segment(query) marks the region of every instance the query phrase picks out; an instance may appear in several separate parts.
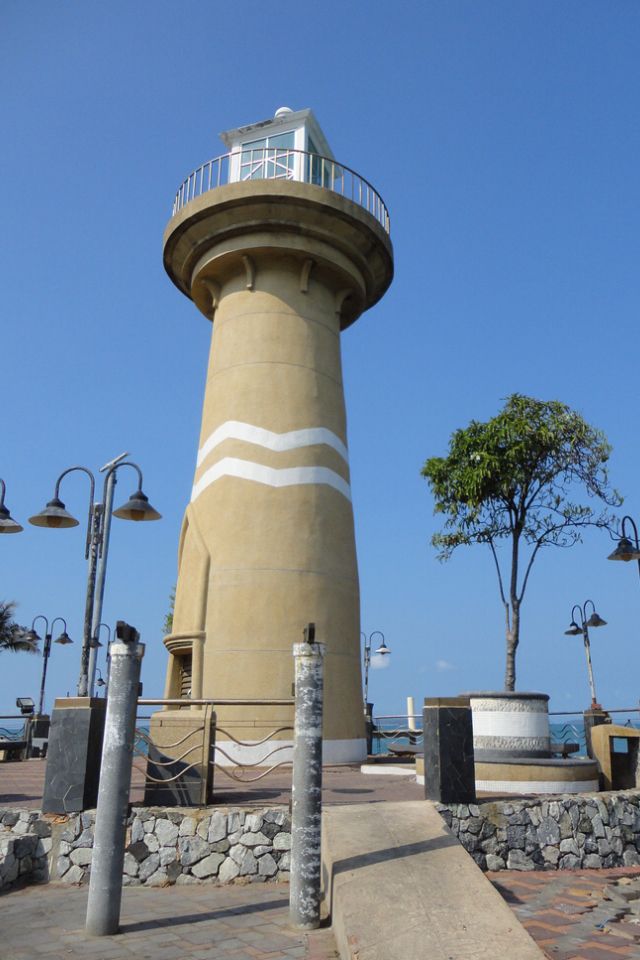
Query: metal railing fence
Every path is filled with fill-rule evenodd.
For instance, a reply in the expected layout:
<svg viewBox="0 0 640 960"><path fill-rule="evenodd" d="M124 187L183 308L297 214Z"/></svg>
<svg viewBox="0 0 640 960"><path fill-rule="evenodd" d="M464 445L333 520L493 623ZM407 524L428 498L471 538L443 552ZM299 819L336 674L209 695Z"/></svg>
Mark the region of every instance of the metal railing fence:
<svg viewBox="0 0 640 960"><path fill-rule="evenodd" d="M257 740L242 740L227 728L218 725L214 708L225 706L255 707L260 706L295 706L294 698L282 699L145 699L138 699L138 706L181 707L204 706L200 722L175 741L156 746L147 728L140 726L141 721L149 721L152 717L139 714L136 718L134 757L144 761L144 767L134 761L133 767L144 776L145 788L154 783L164 788L171 784L178 786L185 783L189 773L199 769L213 781L213 770L217 771L239 784L250 784L262 779L278 769L292 766L292 758L271 760L285 750L292 751L291 742L272 746L275 736L288 732L293 733L293 725L279 725ZM223 734L225 746L231 742L241 748L254 749L264 745L265 752L255 760L243 761L237 759L218 741L218 734ZM162 776L156 776L150 771L150 767ZM151 754L153 758L151 764L146 761ZM227 762L218 762L219 755Z"/></svg>
<svg viewBox="0 0 640 960"><path fill-rule="evenodd" d="M422 742L422 714L404 715L384 715L373 717L373 731L374 754L384 754L390 742L420 746ZM583 711L549 711L551 742L557 744L578 743L580 747L580 755L586 754L586 738ZM616 717L626 717L625 725L640 727L640 707L607 709L606 711L616 723ZM413 731L409 725L410 720L415 722L418 729Z"/></svg>
<svg viewBox="0 0 640 960"><path fill-rule="evenodd" d="M367 180L348 167L330 158L301 150L263 147L226 154L212 159L195 169L183 182L178 189L173 203L172 216L176 215L188 202L209 191L230 183L251 180L292 180L320 186L330 190L350 200L366 210L379 222L386 232L390 233L390 222L388 210L379 194Z"/></svg>

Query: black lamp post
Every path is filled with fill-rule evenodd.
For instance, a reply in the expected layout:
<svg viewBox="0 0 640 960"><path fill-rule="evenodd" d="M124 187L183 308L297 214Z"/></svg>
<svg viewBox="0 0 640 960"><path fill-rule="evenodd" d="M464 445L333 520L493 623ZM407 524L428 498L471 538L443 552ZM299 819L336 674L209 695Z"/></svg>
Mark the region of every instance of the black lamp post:
<svg viewBox="0 0 640 960"><path fill-rule="evenodd" d="M0 477L0 534L9 534L22 532L23 528L20 524L11 517L9 511L4 502L5 497L6 487L4 480Z"/></svg>
<svg viewBox="0 0 640 960"><path fill-rule="evenodd" d="M90 651L100 645L97 635L97 627L100 622L111 518L112 514L120 518L137 521L161 519L161 515L152 507L142 490L143 477L138 465L123 459L127 453L101 468L105 473L102 504L95 502L95 478L91 470L82 466L72 466L59 475L55 484L54 495L43 510L29 519L33 525L51 528L70 528L78 525L79 521L68 512L59 497L60 486L63 479L72 472L79 471L88 476L90 484L87 528L85 544L85 557L89 560L80 671L77 690L78 697L91 696L93 684L90 668ZM133 468L138 476L138 488L124 505L116 510L111 509L116 470L126 466ZM96 577L100 585L96 591Z"/></svg>
<svg viewBox="0 0 640 960"><path fill-rule="evenodd" d="M32 622L31 629L26 633L26 638L35 644L41 639L35 630L35 622L41 619L45 622L45 635L43 649L43 663L38 711L37 715L41 717L43 713L47 668L51 650L52 636L55 623L59 621L63 624L64 628L61 634L54 642L61 645L65 645L73 643L67 632L67 625L65 620L61 617L54 618L50 625L48 619L42 615L37 615Z"/></svg>
<svg viewBox="0 0 640 960"><path fill-rule="evenodd" d="M638 531L635 521L627 515L622 518L620 536L617 546L607 559L615 561L619 561L628 562L633 560L637 560L639 573L640 573L640 544L638 536ZM633 540L627 535L626 528L627 521L633 532Z"/></svg>
<svg viewBox="0 0 640 960"><path fill-rule="evenodd" d="M364 641L363 657L364 663L364 694L365 714L367 710L369 678L369 672L372 655L372 644L374 636L378 636L383 639L374 653L382 656L389 655L391 651L386 645L384 636L381 631L373 631L368 638L364 632L361 635Z"/></svg>
<svg viewBox="0 0 640 960"><path fill-rule="evenodd" d="M589 627L600 627L606 625L606 621L602 619L596 611L595 606L592 600L587 600L582 606L574 605L571 612L571 622L569 628L565 631L565 635L573 636L582 635L584 644L587 663L588 676L591 695L591 710L602 710L597 700L590 652ZM592 610L591 616L587 619L587 607L590 603ZM579 624L576 620L576 611L578 610Z"/></svg>

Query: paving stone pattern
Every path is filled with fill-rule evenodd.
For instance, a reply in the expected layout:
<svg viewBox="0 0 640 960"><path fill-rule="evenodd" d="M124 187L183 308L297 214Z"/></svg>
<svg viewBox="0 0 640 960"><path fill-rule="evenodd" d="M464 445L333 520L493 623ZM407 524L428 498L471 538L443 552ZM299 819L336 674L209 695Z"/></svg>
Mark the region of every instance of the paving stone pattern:
<svg viewBox="0 0 640 960"><path fill-rule="evenodd" d="M575 870L558 872L553 874L528 872L490 872L486 875L510 905L520 921L550 960L637 960L640 956L640 925L630 921L636 919L624 905L617 901L612 891L633 889L636 894L640 885L640 867L606 870Z"/></svg>
<svg viewBox="0 0 640 960"><path fill-rule="evenodd" d="M438 809L450 829L482 869L491 871L504 870L524 871L593 868L597 869L640 865L640 794L636 791L618 791L593 794L543 796L494 801L480 801L476 804L437 804Z"/></svg>
<svg viewBox="0 0 640 960"><path fill-rule="evenodd" d="M330 928L307 932L291 930L288 925L288 886L282 884L221 886L186 886L163 889L146 887L128 888L123 891L120 934L111 937L87 938L84 932L88 888L70 887L60 883L51 883L44 887L29 887L4 894L1 901L3 907L1 960L168 960L339 960Z"/></svg>

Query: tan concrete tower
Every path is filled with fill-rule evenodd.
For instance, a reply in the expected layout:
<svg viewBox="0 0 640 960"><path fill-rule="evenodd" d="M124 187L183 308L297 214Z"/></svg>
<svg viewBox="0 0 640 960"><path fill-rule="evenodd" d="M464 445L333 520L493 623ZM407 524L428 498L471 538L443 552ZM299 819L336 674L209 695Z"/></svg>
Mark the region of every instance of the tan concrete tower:
<svg viewBox="0 0 640 960"><path fill-rule="evenodd" d="M365 180L335 160L311 111L280 109L272 119L221 135L230 153L198 168L180 188L164 238L164 265L173 282L214 323L194 484L181 531L173 632L164 639L170 655L165 696L201 698L290 698L293 678L292 647L309 621L315 621L318 638L326 643L324 761L330 764L360 760L365 750L360 663L359 598L339 333L381 298L392 280L393 266L387 211L379 196ZM292 722L291 707L219 708L218 723L252 745L276 727ZM220 734L220 743L231 757L257 761L265 748L237 745ZM163 726L184 726L192 710L162 711Z"/></svg>

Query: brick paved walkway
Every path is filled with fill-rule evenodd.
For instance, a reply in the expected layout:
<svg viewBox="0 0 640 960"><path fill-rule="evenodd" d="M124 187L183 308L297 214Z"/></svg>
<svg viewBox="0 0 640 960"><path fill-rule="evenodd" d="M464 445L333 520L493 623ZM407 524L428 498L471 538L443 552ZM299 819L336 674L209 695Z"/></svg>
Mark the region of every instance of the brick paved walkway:
<svg viewBox="0 0 640 960"><path fill-rule="evenodd" d="M114 937L87 938L84 931L88 889L50 884L5 893L0 899L2 911L2 942L0 949L1 960L131 960L319 960L335 960L338 956L330 928L307 932L292 931L287 925L289 886L271 883L215 887L211 885L181 886L159 889L141 887L124 889L121 914L122 932Z"/></svg>
<svg viewBox="0 0 640 960"><path fill-rule="evenodd" d="M623 927L632 937L635 932L640 933L640 926L616 925L616 905L602 898L604 887L623 876L636 877L640 876L640 866L605 870L591 870L524 872L504 871L485 874L513 909L521 922L548 957L554 960L628 960L640 958L640 945L625 937L615 934Z"/></svg>
<svg viewBox="0 0 640 960"><path fill-rule="evenodd" d="M406 776L361 774L359 765L323 768L323 804L335 804L406 800L418 800L424 798L424 788L416 783L414 770L408 769ZM252 786L236 783L216 771L214 803L218 805L264 806L289 802L291 794L291 769L285 769L274 772ZM42 796L46 761L35 759L21 762L0 762L0 805L24 809L39 809ZM134 766L130 799L135 806L143 803L143 773Z"/></svg>

